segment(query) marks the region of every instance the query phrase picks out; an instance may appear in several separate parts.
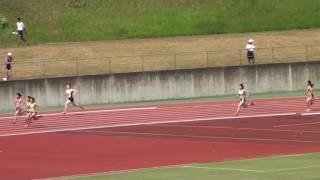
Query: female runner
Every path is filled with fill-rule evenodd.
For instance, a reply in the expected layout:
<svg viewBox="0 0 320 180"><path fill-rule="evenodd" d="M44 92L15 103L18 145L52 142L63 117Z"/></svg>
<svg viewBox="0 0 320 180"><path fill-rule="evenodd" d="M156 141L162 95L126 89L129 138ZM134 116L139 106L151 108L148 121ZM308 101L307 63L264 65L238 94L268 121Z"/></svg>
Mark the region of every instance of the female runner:
<svg viewBox="0 0 320 180"><path fill-rule="evenodd" d="M27 111L27 117L26 126L30 126L31 122L32 124L32 119L35 119L37 114L36 109L36 108L40 107L36 104L35 99L36 98L32 97L31 96L30 101L29 103L28 101L29 105L28 104L29 108Z"/></svg>
<svg viewBox="0 0 320 180"><path fill-rule="evenodd" d="M81 104L76 104L74 98L75 93L76 95L77 90L71 88L71 84L67 84L66 90L65 91L65 95L68 96L68 100L65 103L64 113L63 111L64 115L65 114L67 110L69 104L74 105L72 106L78 107L82 110L84 109L83 106L79 105Z"/></svg>
<svg viewBox="0 0 320 180"><path fill-rule="evenodd" d="M16 110L15 114L15 118L13 122L13 124L15 124L17 120L18 115L19 116L22 116L24 112L23 113L22 106L23 102L21 96L21 94L19 93L16 94L15 106Z"/></svg>
<svg viewBox="0 0 320 180"><path fill-rule="evenodd" d="M312 82L309 80L307 81L306 94L306 104L308 109L305 111L311 111L311 109L310 109L313 104L314 104L315 98L313 92L313 86L314 86Z"/></svg>
<svg viewBox="0 0 320 180"><path fill-rule="evenodd" d="M240 110L241 107L246 108L250 105L255 105L252 103L247 103L246 98L249 97L248 93L245 88L243 84L241 83L239 86L239 90L238 94L240 97L240 101L238 105L237 112L236 110L235 116L238 116L238 114Z"/></svg>
<svg viewBox="0 0 320 180"><path fill-rule="evenodd" d="M28 113L29 112L31 99L32 97L31 96L27 96L27 98L25 110L26 111L23 111Z"/></svg>

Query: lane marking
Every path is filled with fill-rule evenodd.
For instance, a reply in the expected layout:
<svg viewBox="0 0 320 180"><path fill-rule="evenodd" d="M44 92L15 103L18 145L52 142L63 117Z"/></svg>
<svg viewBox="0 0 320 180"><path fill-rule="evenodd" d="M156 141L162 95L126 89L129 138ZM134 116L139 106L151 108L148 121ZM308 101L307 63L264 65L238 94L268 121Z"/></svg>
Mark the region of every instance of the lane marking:
<svg viewBox="0 0 320 180"><path fill-rule="evenodd" d="M66 116L71 115L88 114L96 113L113 112L121 112L136 111L151 110L155 110L159 108L157 107L146 107L142 108L131 108L113 109L96 110L88 111L83 111L71 112L64 114L62 112L60 113L43 113L45 114L40 113L39 115L44 116L42 117L59 116ZM1 117L0 120L9 119L13 119L14 117L15 116L11 116L9 117Z"/></svg>
<svg viewBox="0 0 320 180"><path fill-rule="evenodd" d="M273 114L269 114L253 115L237 116L233 116L223 117L219 118L222 120L229 119L237 119L252 118L266 117L270 117L285 116L290 116L298 114L296 113L275 113Z"/></svg>
<svg viewBox="0 0 320 180"><path fill-rule="evenodd" d="M190 163L186 164L174 165L162 166L158 166L147 168L141 168L125 170L114 171L98 172L82 174L73 175L67 176L49 177L45 178L35 179L33 180L43 180L62 179L75 179L83 177L89 177L106 175L110 175L126 173L132 173L140 171L149 171L166 169L173 168L185 168L182 166L199 166L204 165L201 163ZM308 153L304 154L300 154L280 155L264 157L256 158L228 160L225 161L234 162L252 161L261 160L275 158L284 158L297 157L302 156L300 157L306 156L313 155L316 153ZM220 163L215 163L218 164Z"/></svg>
<svg viewBox="0 0 320 180"><path fill-rule="evenodd" d="M312 122L308 123L301 123L291 124L277 125L273 126L274 128L285 127L293 127L298 126L311 125L320 124L320 122Z"/></svg>
<svg viewBox="0 0 320 180"><path fill-rule="evenodd" d="M58 180L59 179L63 180L68 179L77 179L83 177L90 177L106 175L115 175L125 173L132 173L140 171L150 171L167 169L172 168L181 168L181 165L169 165L165 166L158 166L147 168L140 168L125 170L113 171L101 172L89 173L85 174L81 174L66 176L51 177L36 179L32 179L35 180L50 180L54 179Z"/></svg>
<svg viewBox="0 0 320 180"><path fill-rule="evenodd" d="M114 109L96 110L88 111L84 111L70 112L65 115L68 116L66 115L83 114L99 113L106 112L115 112L128 111L145 110L149 110L162 109L181 108L189 107L194 108L206 107L217 106L225 106L225 104L215 104L211 105L204 105L198 106L200 105L190 106L172 107L171 106L167 107L156 106L150 107L132 108ZM64 115L61 113L45 113L40 115L44 116L51 116ZM305 113L300 115L316 115L320 114L320 112L316 112L314 113ZM15 118L12 116L8 116L10 117L0 117L0 120L7 119L11 119ZM264 103L263 105L265 105ZM264 108L263 106L262 108Z"/></svg>
<svg viewBox="0 0 320 180"><path fill-rule="evenodd" d="M296 115L296 113L283 113L279 114L264 114L260 115L242 116L235 117L235 116L220 117L202 118L179 120L174 120L158 121L146 122L134 123L136 122L131 123L127 123L112 125L102 125L92 126L73 128L64 128L52 129L44 130L32 131L24 132L8 133L0 134L0 137L12 136L23 135L35 134L50 133L56 132L73 131L81 130L98 129L104 128L121 127L135 126L142 125L164 124L169 123L191 122L198 121L200 121L219 120L236 119L256 118L261 117L268 117L287 116Z"/></svg>
<svg viewBox="0 0 320 180"><path fill-rule="evenodd" d="M320 165L308 166L301 167L287 168L280 169L266 170L255 170L251 169L233 168L228 168L210 167L198 166L186 165L184 165L179 167L183 167L188 168L200 169L215 170L232 171L250 172L261 173L266 173L281 172L285 171L302 170L307 169L320 168Z"/></svg>
<svg viewBox="0 0 320 180"><path fill-rule="evenodd" d="M233 168L219 168L211 167L195 166L191 166L185 165L183 166L179 166L182 167L187 168L200 169L215 170L233 171L249 172L253 172L258 173L265 172L261 170L258 170L247 169Z"/></svg>
<svg viewBox="0 0 320 180"><path fill-rule="evenodd" d="M262 157L257 157L245 159L241 159L229 160L227 161L232 161L243 162L252 161L261 160L270 159L283 158L300 157L311 156L315 154L320 154L320 153L309 152L309 153L296 154L276 155L270 155ZM224 162L226 162L225 160Z"/></svg>
<svg viewBox="0 0 320 180"><path fill-rule="evenodd" d="M315 168L320 168L320 165L316 165L312 166L307 166L301 167L289 168L279 169L271 170L267 170L263 171L266 173L275 172L290 171L295 170L312 169Z"/></svg>
<svg viewBox="0 0 320 180"><path fill-rule="evenodd" d="M241 140L258 141L262 141L281 142L290 142L307 143L311 143L316 144L320 143L320 141L301 140L285 139L280 139L260 138L253 138L241 137L221 136L214 136L198 135L180 134L160 133L137 132L123 131L100 131L92 130L88 130L86 131L80 131L79 133L83 132L92 133L99 133L114 134L118 134L137 135L156 136L176 137L191 138L197 138L216 139L220 139L237 140Z"/></svg>
<svg viewBox="0 0 320 180"><path fill-rule="evenodd" d="M182 104L182 106L170 106L164 108L173 109L171 108L177 109L194 108L198 108L215 107L225 107L230 105L234 105L240 103L237 101L232 103L218 104L212 104L196 105L198 104L192 105L186 105ZM254 106L255 108L259 107L258 108L270 107L270 106L274 107L276 105L280 106L285 105L287 107L299 107L299 109L303 107L302 104L303 104L302 102L298 102L298 104L295 102L289 102L289 105L288 102L283 103L283 101L281 101L280 105L279 102L272 102L256 103L260 105L258 106ZM256 102L254 101L253 101L251 102ZM284 104L281 104L282 103Z"/></svg>
<svg viewBox="0 0 320 180"><path fill-rule="evenodd" d="M310 113L303 113L300 115L305 116L316 115L320 115L320 112L312 112Z"/></svg>

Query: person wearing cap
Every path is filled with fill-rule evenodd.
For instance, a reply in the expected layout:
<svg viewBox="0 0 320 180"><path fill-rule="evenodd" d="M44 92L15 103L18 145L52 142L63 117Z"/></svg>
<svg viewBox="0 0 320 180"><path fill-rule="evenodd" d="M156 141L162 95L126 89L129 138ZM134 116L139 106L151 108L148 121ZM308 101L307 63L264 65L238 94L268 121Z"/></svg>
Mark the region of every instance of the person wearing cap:
<svg viewBox="0 0 320 180"><path fill-rule="evenodd" d="M7 77L3 78L3 80L7 80L11 79L11 73L13 60L12 53L10 52L6 55L8 55L6 59L5 66L6 72L6 76Z"/></svg>
<svg viewBox="0 0 320 180"><path fill-rule="evenodd" d="M249 39L247 44L246 46L247 54L247 58L250 65L251 63L254 64L255 62L254 52L255 46L253 43L254 41L253 39Z"/></svg>
<svg viewBox="0 0 320 180"><path fill-rule="evenodd" d="M24 43L24 44L28 45L28 44L25 39L24 37L24 33L26 33L26 29L25 26L20 17L18 19L17 17L17 22L16 26L17 24L17 29L18 37L17 46L19 46L22 40Z"/></svg>

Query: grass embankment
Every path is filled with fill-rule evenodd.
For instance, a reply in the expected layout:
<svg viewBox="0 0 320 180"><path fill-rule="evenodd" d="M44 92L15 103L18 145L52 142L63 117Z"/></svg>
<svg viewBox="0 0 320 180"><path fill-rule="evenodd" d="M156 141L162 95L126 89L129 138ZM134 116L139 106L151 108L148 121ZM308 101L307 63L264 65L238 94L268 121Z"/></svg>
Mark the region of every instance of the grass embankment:
<svg viewBox="0 0 320 180"><path fill-rule="evenodd" d="M313 28L320 27L319 15L320 7L320 0L214 0L210 1L204 0L176 0L172 1L164 0L54 0L3 0L0 1L1 13L9 19L9 27L0 31L0 42L4 44L12 44L16 39L10 34L15 28L15 21L17 16L23 17L25 23L29 30L28 37L31 43L85 41L115 39L156 37L229 33L279 30Z"/></svg>

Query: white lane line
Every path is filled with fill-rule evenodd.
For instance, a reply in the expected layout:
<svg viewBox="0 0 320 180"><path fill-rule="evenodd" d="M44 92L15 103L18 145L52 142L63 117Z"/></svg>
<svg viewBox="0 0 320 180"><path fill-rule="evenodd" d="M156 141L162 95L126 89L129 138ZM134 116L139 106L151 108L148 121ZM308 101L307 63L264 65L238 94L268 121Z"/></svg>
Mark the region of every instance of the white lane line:
<svg viewBox="0 0 320 180"><path fill-rule="evenodd" d="M210 167L201 166L184 165L179 167L183 167L188 168L200 169L215 170L232 171L250 172L261 173L271 173L287 171L299 170L310 169L316 168L320 168L320 165L308 166L299 167L289 168L278 169L268 170L256 170L250 169L234 168Z"/></svg>
<svg viewBox="0 0 320 180"><path fill-rule="evenodd" d="M264 171L259 170L246 169L234 168L220 168L216 167L218 168L212 167L196 166L191 166L185 165L183 166L179 166L182 167L187 168L200 169L213 170L217 170L232 171L236 171L249 172L253 172L260 173Z"/></svg>
<svg viewBox="0 0 320 180"><path fill-rule="evenodd" d="M264 114L260 115L242 116L234 117L236 116L220 117L202 118L178 120L155 121L150 122L146 122L134 123L136 122L111 125L102 125L92 126L73 128L64 128L52 129L33 131L24 132L8 133L0 134L0 137L12 136L23 135L33 134L50 133L54 132L73 131L81 130L98 129L102 128L121 127L131 126L146 125L161 124L172 123L189 122L200 121L217 120L238 119L252 118L265 117L285 116L296 115L296 113L284 113L280 114Z"/></svg>
<svg viewBox="0 0 320 180"><path fill-rule="evenodd" d="M174 117L162 117L157 115L153 118L153 114L158 112L155 111L144 111L149 115L143 115L144 113L137 114L131 119L135 119L130 121L131 115L128 119L124 113L120 115L112 116L112 120L108 120L103 117L108 117L108 113L104 113L99 116L104 119L99 120L95 117L91 116L86 118L86 116L81 117L81 121L78 120L74 125L69 119L64 116L58 116L59 119L53 119L53 116L39 119L39 123L44 126L48 126L42 128L38 128L38 130L46 130L55 128L55 129L59 128L84 127L88 126L107 125L121 124L130 123L153 122L161 121L160 122L166 121L170 121L175 120L178 122L183 122L188 117L180 117L182 118ZM25 130L27 128L21 127L17 129L17 126L10 126L9 128L7 122L0 122L0 134L5 133L9 133L9 132L13 133L18 131L20 132ZM236 116L222 117L214 117L206 116L210 119L202 119L203 114L197 118L201 118L201 119L193 119L190 121L211 120L230 119L234 120ZM237 117L241 119L249 117L271 116L284 115L291 115L291 113L287 114L271 114L263 115L243 116ZM34 129L30 128L27 130L36 130ZM63 120L60 118L64 118ZM125 117L125 121L123 120ZM52 127L48 127L49 125ZM15 130L13 131L9 129ZM185 121L188 122L188 120Z"/></svg>
<svg viewBox="0 0 320 180"><path fill-rule="evenodd" d="M320 112L312 112L310 113L303 113L300 115L305 116L316 115L320 115Z"/></svg>
<svg viewBox="0 0 320 180"><path fill-rule="evenodd" d="M224 107L232 105L238 104L238 100L237 102L225 104L213 104L197 105L198 104L192 105L183 105L182 103L182 106L171 106L165 107L163 108L174 109L172 108L177 109L194 108L200 108L217 107ZM304 107L301 101L297 104L296 102L289 102L289 105L288 102L281 104L280 105L278 101L276 105L275 102L266 102L262 103L255 103L259 105L260 106L254 106L256 107L263 108L273 106L271 107L277 106L284 107L281 105L285 105L285 107L295 107L301 109ZM251 101L254 102L256 101Z"/></svg>
<svg viewBox="0 0 320 180"><path fill-rule="evenodd" d="M183 166L200 166L203 164L199 163L193 163L191 164L169 165L167 166L158 166L147 168L141 168L125 170L114 171L100 172L91 173L83 174L72 175L68 176L51 177L36 179L32 179L35 180L39 180L66 179L75 179L83 177L89 177L105 175L109 175L127 173L131 173L139 171L149 171L166 169L173 168L186 168ZM253 161L262 160L274 158L280 158L301 157L305 156L314 155L314 153L308 153L304 154L298 154L282 155L270 156L257 158L253 158L236 160L229 160L231 161L238 162ZM313 168L313 166L310 167Z"/></svg>
<svg viewBox="0 0 320 180"><path fill-rule="evenodd" d="M293 130L275 129L271 129L255 128L239 127L241 128L236 127L220 126L209 126L211 125L205 126L201 126L183 125L158 125L156 126L168 127L172 127L193 128L197 128L214 129L223 129L240 130L258 131L262 131L279 132L285 132L302 133L309 133L320 134L320 131L316 131L300 130Z"/></svg>
<svg viewBox="0 0 320 180"><path fill-rule="evenodd" d="M298 170L311 169L316 168L320 168L320 165L316 165L312 166L306 166L302 167L288 168L279 169L271 170L266 170L264 171L265 173L276 172L289 171Z"/></svg>
<svg viewBox="0 0 320 180"><path fill-rule="evenodd" d="M155 110L159 108L157 107L146 107L144 108L131 108L113 109L95 110L89 111L91 110L87 111L70 112L66 114L60 113L46 113L44 114L40 113L40 115L44 117L53 116L66 116L71 115L88 114L96 113L113 112L119 112L136 111L151 110ZM0 120L9 119L13 119L14 117L15 116L11 116L9 117L0 117Z"/></svg>
<svg viewBox="0 0 320 180"><path fill-rule="evenodd" d="M291 124L277 125L273 126L274 128L285 127L291 127L300 126L311 125L320 124L320 122L312 122L308 123L301 123Z"/></svg>
<svg viewBox="0 0 320 180"><path fill-rule="evenodd" d="M224 119L238 119L249 118L253 118L266 117L270 117L285 116L290 116L298 114L296 113L277 113L273 114L269 114L253 115L242 116L234 117L235 116L229 117L224 117Z"/></svg>
<svg viewBox="0 0 320 180"><path fill-rule="evenodd" d="M48 177L47 178L33 179L34 180L53 180L53 179L57 180L76 179L85 177L88 178L96 176L109 175L114 175L126 173L132 173L141 171L145 171L147 172L151 171L167 169L172 168L181 168L180 165L165 165L163 166L158 166L146 168L140 168L124 170L115 171L99 172L83 174L72 175L68 176Z"/></svg>
<svg viewBox="0 0 320 180"><path fill-rule="evenodd" d="M87 177L88 178L96 176L108 175L112 175L126 173L132 173L141 171L145 171L147 172L157 170L162 170L172 168L193 168L210 169L206 167L193 166L192 164L187 164L185 165L176 165L162 166L146 168L142 168L125 170L116 171L102 172L92 173L73 175L68 176L52 177L36 179L32 179L35 180L40 180L65 179L75 179L83 177ZM222 170L237 171L256 172L261 172L258 170L252 170L242 169L224 168L214 168L214 170Z"/></svg>
<svg viewBox="0 0 320 180"><path fill-rule="evenodd" d="M252 161L271 159L282 158L300 157L311 156L315 154L316 153L312 152L310 153L297 154L281 155L270 155L262 157L258 157L257 159L257 157L245 159L242 159L228 160L231 161L243 162ZM198 165L200 164L195 164Z"/></svg>
<svg viewBox="0 0 320 180"><path fill-rule="evenodd" d="M106 131L92 130L88 130L86 131L82 131L79 133L83 132L94 133L101 133L112 134L117 135L115 134L130 135L135 135L154 136L158 136L173 137L192 138L203 138L210 139L237 140L257 141L262 141L281 142L286 142L305 143L316 143L316 144L320 143L320 141L301 140L287 139L280 139L260 138L242 137L222 136L212 136L200 135L180 134L160 133L147 133L149 132L144 133L140 132L120 131Z"/></svg>

